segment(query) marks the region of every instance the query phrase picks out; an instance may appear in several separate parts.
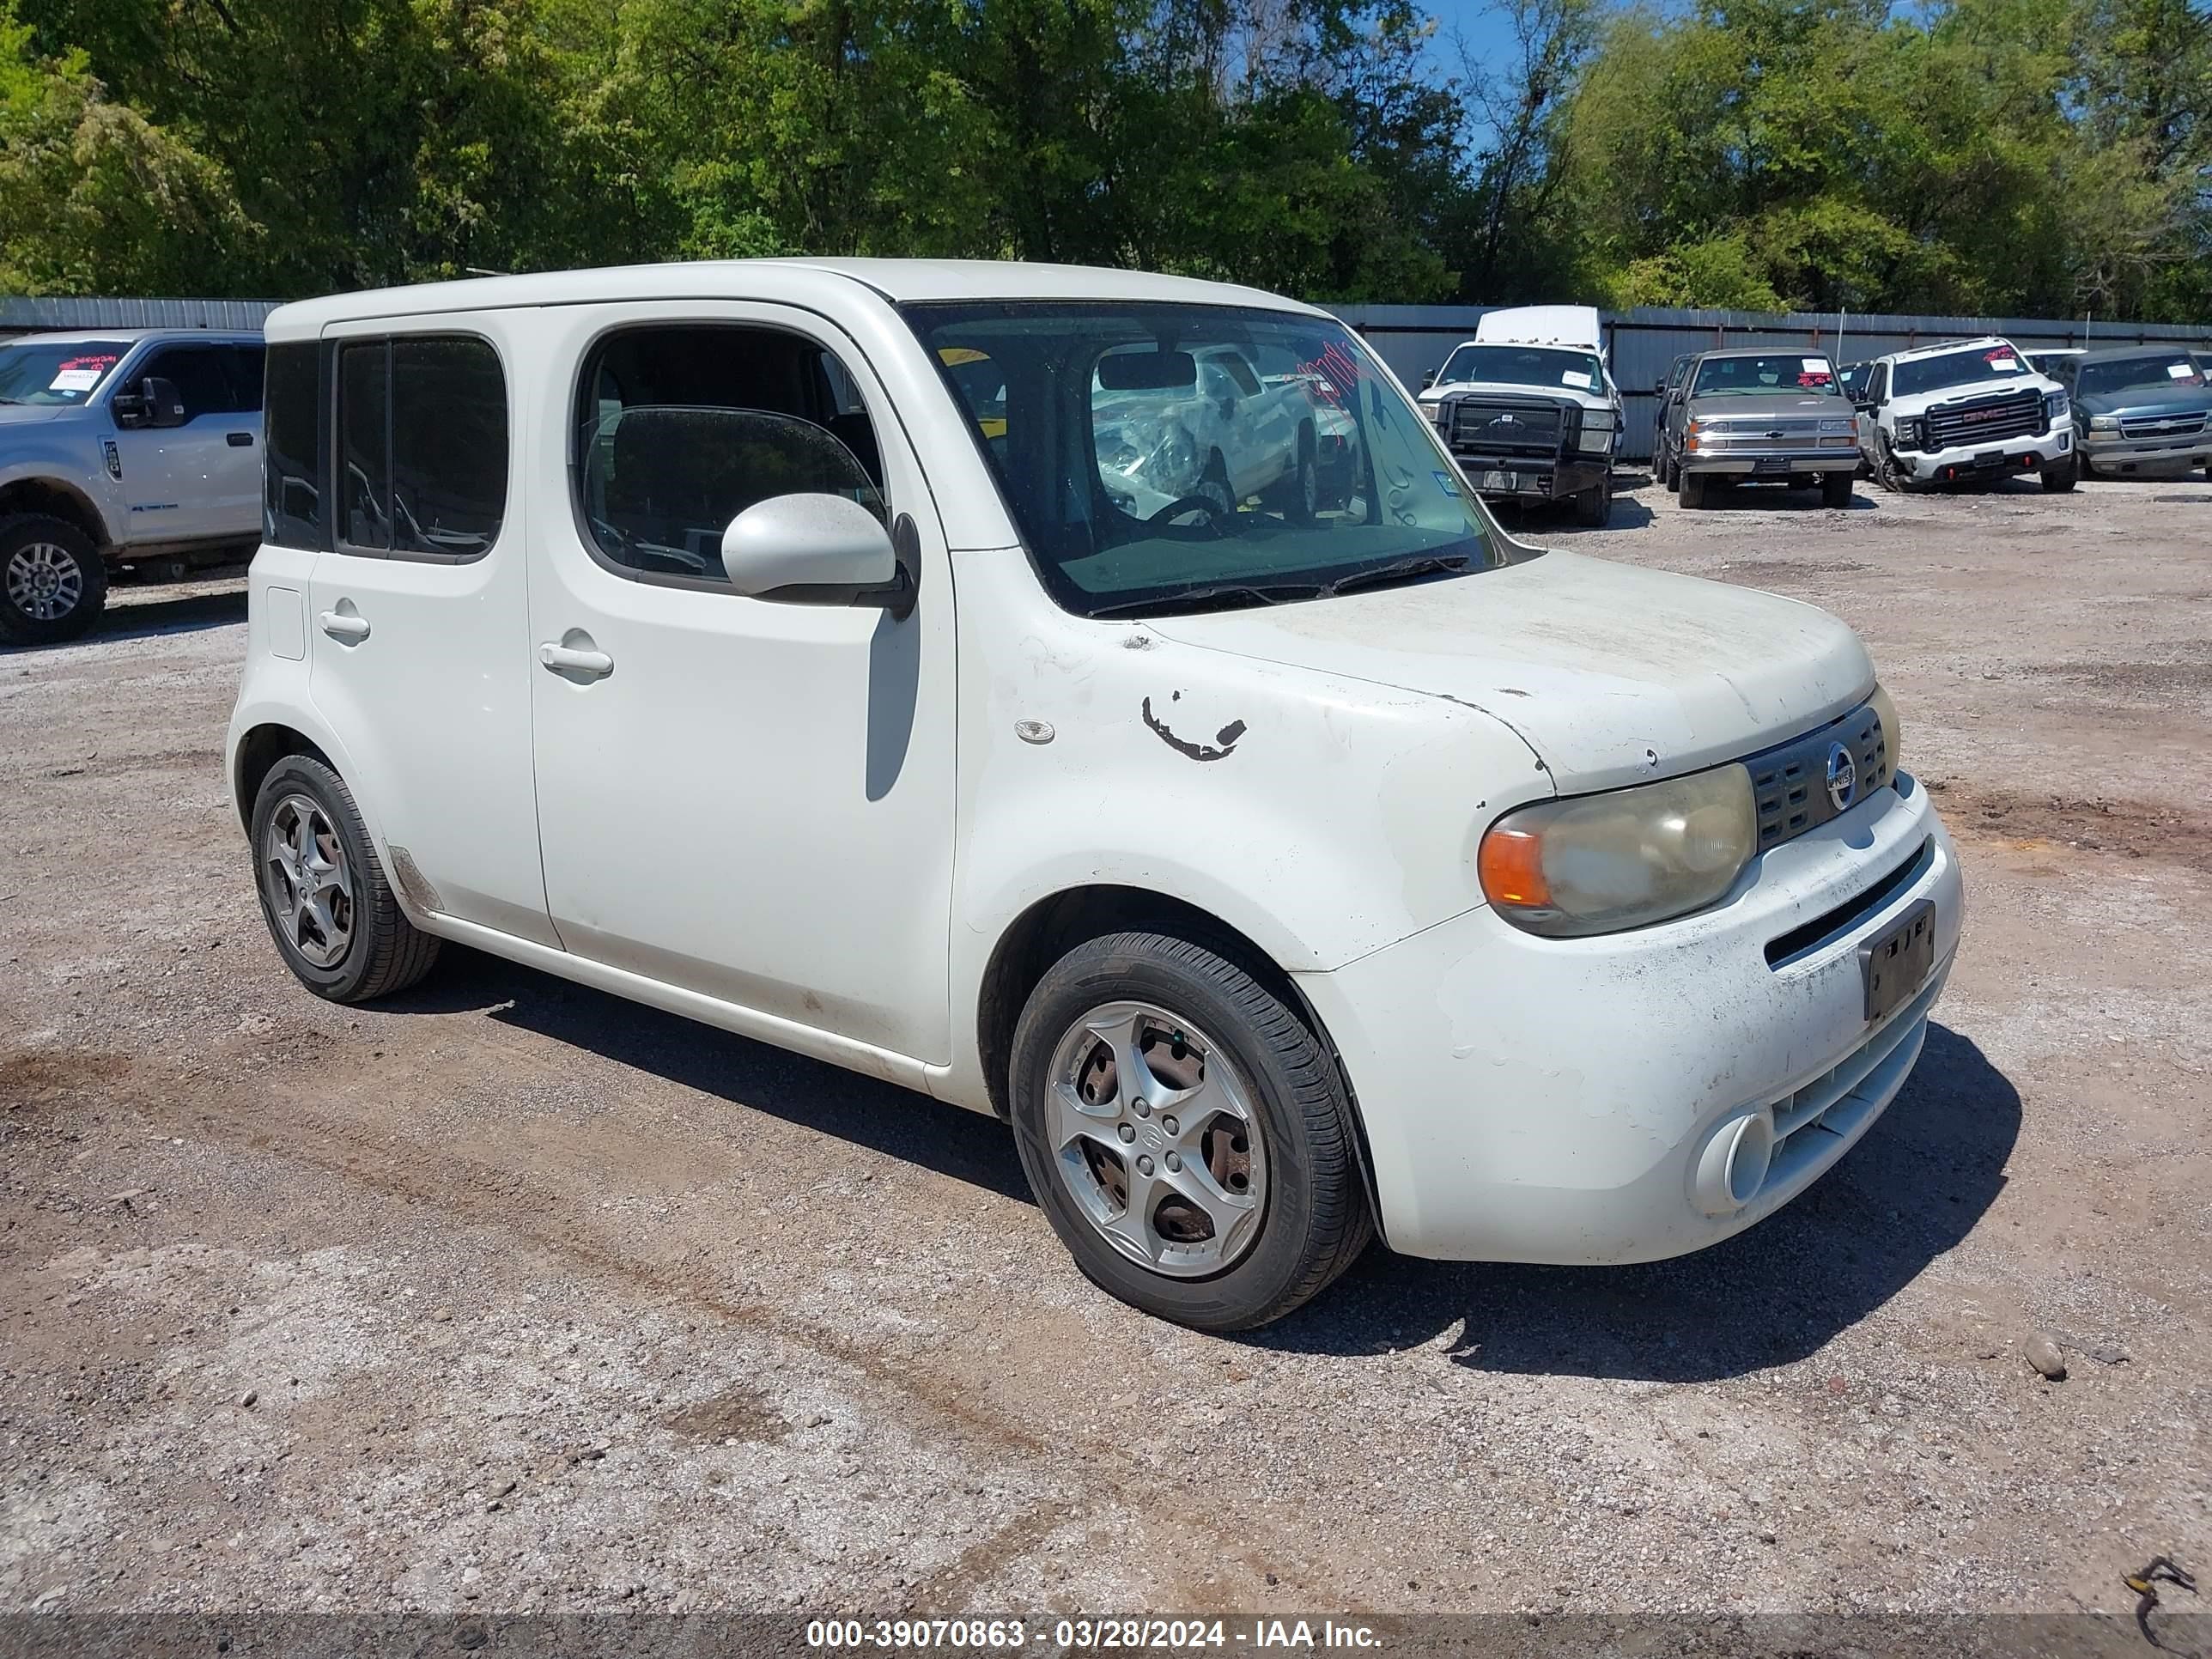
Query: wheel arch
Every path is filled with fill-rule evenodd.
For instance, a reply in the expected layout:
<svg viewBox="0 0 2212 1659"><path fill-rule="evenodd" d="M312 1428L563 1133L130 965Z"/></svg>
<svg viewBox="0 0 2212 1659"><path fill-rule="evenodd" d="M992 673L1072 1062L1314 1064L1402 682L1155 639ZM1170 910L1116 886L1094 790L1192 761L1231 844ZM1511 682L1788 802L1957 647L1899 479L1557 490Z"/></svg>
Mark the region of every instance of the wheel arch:
<svg viewBox="0 0 2212 1659"><path fill-rule="evenodd" d="M1334 1061L1352 1121L1356 1159L1378 1237L1382 1235L1382 1213L1358 1091L1321 1016L1289 972L1244 932L1196 903L1144 888L1115 884L1091 884L1060 890L1028 905L1004 930L987 960L975 1000L975 1039L992 1110L1003 1121L1011 1117L1009 1068L1015 1027L1033 989L1054 963L1082 943L1119 932L1154 931L1206 946L1228 957L1301 1016Z"/></svg>
<svg viewBox="0 0 2212 1659"><path fill-rule="evenodd" d="M254 726L243 734L235 744L233 768L233 791L241 824L251 834L254 799L270 771L288 757L300 754L313 759L343 776L343 772L320 744L298 729L276 721Z"/></svg>
<svg viewBox="0 0 2212 1659"><path fill-rule="evenodd" d="M46 475L15 478L0 486L0 519L23 514L40 514L62 520L86 535L104 557L113 546L104 517L89 496L70 482Z"/></svg>

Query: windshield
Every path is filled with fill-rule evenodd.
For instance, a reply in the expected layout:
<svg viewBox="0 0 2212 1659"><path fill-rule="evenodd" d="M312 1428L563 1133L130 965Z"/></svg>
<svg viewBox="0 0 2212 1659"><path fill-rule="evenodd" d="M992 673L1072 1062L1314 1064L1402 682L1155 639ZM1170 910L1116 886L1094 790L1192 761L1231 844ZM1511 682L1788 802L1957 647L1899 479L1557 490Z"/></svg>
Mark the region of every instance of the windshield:
<svg viewBox="0 0 2212 1659"><path fill-rule="evenodd" d="M1334 320L1267 311L1176 305L945 304L909 305L903 313L933 355L981 443L1028 549L1055 600L1081 615L1130 615L1319 598L1344 584L1427 578L1504 562L1432 430L1353 337Z"/></svg>
<svg viewBox="0 0 2212 1659"><path fill-rule="evenodd" d="M2013 378L2032 372L2014 347L1999 342L1927 358L1897 362L1893 368L1891 396L1908 396L1990 380Z"/></svg>
<svg viewBox="0 0 2212 1659"><path fill-rule="evenodd" d="M0 403L70 407L84 403L119 362L128 348L125 342L105 341L42 343L32 338L0 347Z"/></svg>
<svg viewBox="0 0 2212 1659"><path fill-rule="evenodd" d="M1528 346L1467 344L1455 349L1437 376L1437 384L1474 382L1518 385L1549 389L1561 387L1579 391L1602 390L1602 368L1595 355L1572 349Z"/></svg>
<svg viewBox="0 0 2212 1659"><path fill-rule="evenodd" d="M2079 367L2076 377L2077 392L2083 396L2109 395L2126 392L2163 392L2185 390L2202 390L2207 382L2203 368L2186 353L2175 352L2099 362L2085 362Z"/></svg>
<svg viewBox="0 0 2212 1659"><path fill-rule="evenodd" d="M1810 393L1819 395L1838 395L1833 372L1826 358L1795 352L1707 357L1700 363L1691 396L1697 398L1735 394Z"/></svg>

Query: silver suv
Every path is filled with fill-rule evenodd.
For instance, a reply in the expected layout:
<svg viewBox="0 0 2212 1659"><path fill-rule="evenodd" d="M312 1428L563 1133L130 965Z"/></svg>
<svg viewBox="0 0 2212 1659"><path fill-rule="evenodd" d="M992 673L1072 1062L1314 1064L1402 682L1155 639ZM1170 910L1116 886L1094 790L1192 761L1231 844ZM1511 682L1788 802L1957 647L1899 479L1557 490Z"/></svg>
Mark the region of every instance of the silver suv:
<svg viewBox="0 0 2212 1659"><path fill-rule="evenodd" d="M250 556L261 535L263 345L257 334L118 329L31 335L0 344L0 639L25 644L77 637L94 623L105 605L110 568L150 567L174 575L197 566Z"/></svg>

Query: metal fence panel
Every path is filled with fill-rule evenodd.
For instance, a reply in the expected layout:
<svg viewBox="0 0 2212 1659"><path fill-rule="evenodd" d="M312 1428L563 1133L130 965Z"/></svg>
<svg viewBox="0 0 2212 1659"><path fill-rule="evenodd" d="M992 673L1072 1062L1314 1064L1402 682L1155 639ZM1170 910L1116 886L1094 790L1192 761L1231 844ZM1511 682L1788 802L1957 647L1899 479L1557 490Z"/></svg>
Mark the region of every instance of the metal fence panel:
<svg viewBox="0 0 2212 1659"><path fill-rule="evenodd" d="M281 302L271 301L120 298L37 298L0 295L0 336L34 331L111 328L199 328L242 331L260 329L269 313Z"/></svg>
<svg viewBox="0 0 2212 1659"><path fill-rule="evenodd" d="M1996 333L2027 350L2173 341L2201 345L2212 343L2212 329L2181 325L2100 323L2060 319L1964 318L1929 315L1812 316L1649 307L1601 313L1612 371L1625 398L1622 459L1644 461L1651 457L1657 404L1654 391L1678 355L1716 349L1780 345L1818 353L1841 365L1945 339ZM1473 337L1477 320L1496 307L1349 305L1333 308L1408 386L1418 386L1421 375L1439 367L1454 345Z"/></svg>

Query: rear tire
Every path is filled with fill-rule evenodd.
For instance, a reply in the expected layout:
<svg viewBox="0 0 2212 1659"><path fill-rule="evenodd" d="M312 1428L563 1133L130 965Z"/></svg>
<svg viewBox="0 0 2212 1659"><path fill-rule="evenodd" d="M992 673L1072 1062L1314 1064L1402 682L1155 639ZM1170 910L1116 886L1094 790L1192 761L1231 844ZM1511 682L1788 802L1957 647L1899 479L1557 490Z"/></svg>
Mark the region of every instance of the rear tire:
<svg viewBox="0 0 2212 1659"><path fill-rule="evenodd" d="M1297 1012L1229 957L1205 945L1163 934L1131 932L1085 942L1053 965L1030 994L1016 1029L1009 1073L1012 1127L1031 1192L1082 1272L1103 1290L1143 1311L1199 1330L1250 1329L1284 1316L1322 1290L1356 1260L1372 1237L1372 1222L1356 1157L1352 1109L1333 1057Z"/></svg>
<svg viewBox="0 0 2212 1659"><path fill-rule="evenodd" d="M1706 501L1706 480L1703 476L1683 471L1679 473L1678 501L1682 508L1691 510L1703 508Z"/></svg>
<svg viewBox="0 0 2212 1659"><path fill-rule="evenodd" d="M398 904L348 786L331 768L305 755L292 755L273 766L257 793L251 831L258 891L267 926L288 968L313 994L339 1003L360 1003L399 992L419 981L434 963L442 941L414 927Z"/></svg>
<svg viewBox="0 0 2212 1659"><path fill-rule="evenodd" d="M33 514L0 518L0 639L27 645L58 643L82 636L94 625L105 607L108 586L107 566L94 542L71 522L52 515Z"/></svg>
<svg viewBox="0 0 2212 1659"><path fill-rule="evenodd" d="M2075 464L2070 461L2061 465L2043 468L2039 476L2043 490L2047 493L2067 493L2075 489L2078 480L2078 471Z"/></svg>
<svg viewBox="0 0 2212 1659"><path fill-rule="evenodd" d="M1849 508L1853 495L1851 473L1838 471L1824 474L1821 478L1820 491L1824 507L1833 509Z"/></svg>

